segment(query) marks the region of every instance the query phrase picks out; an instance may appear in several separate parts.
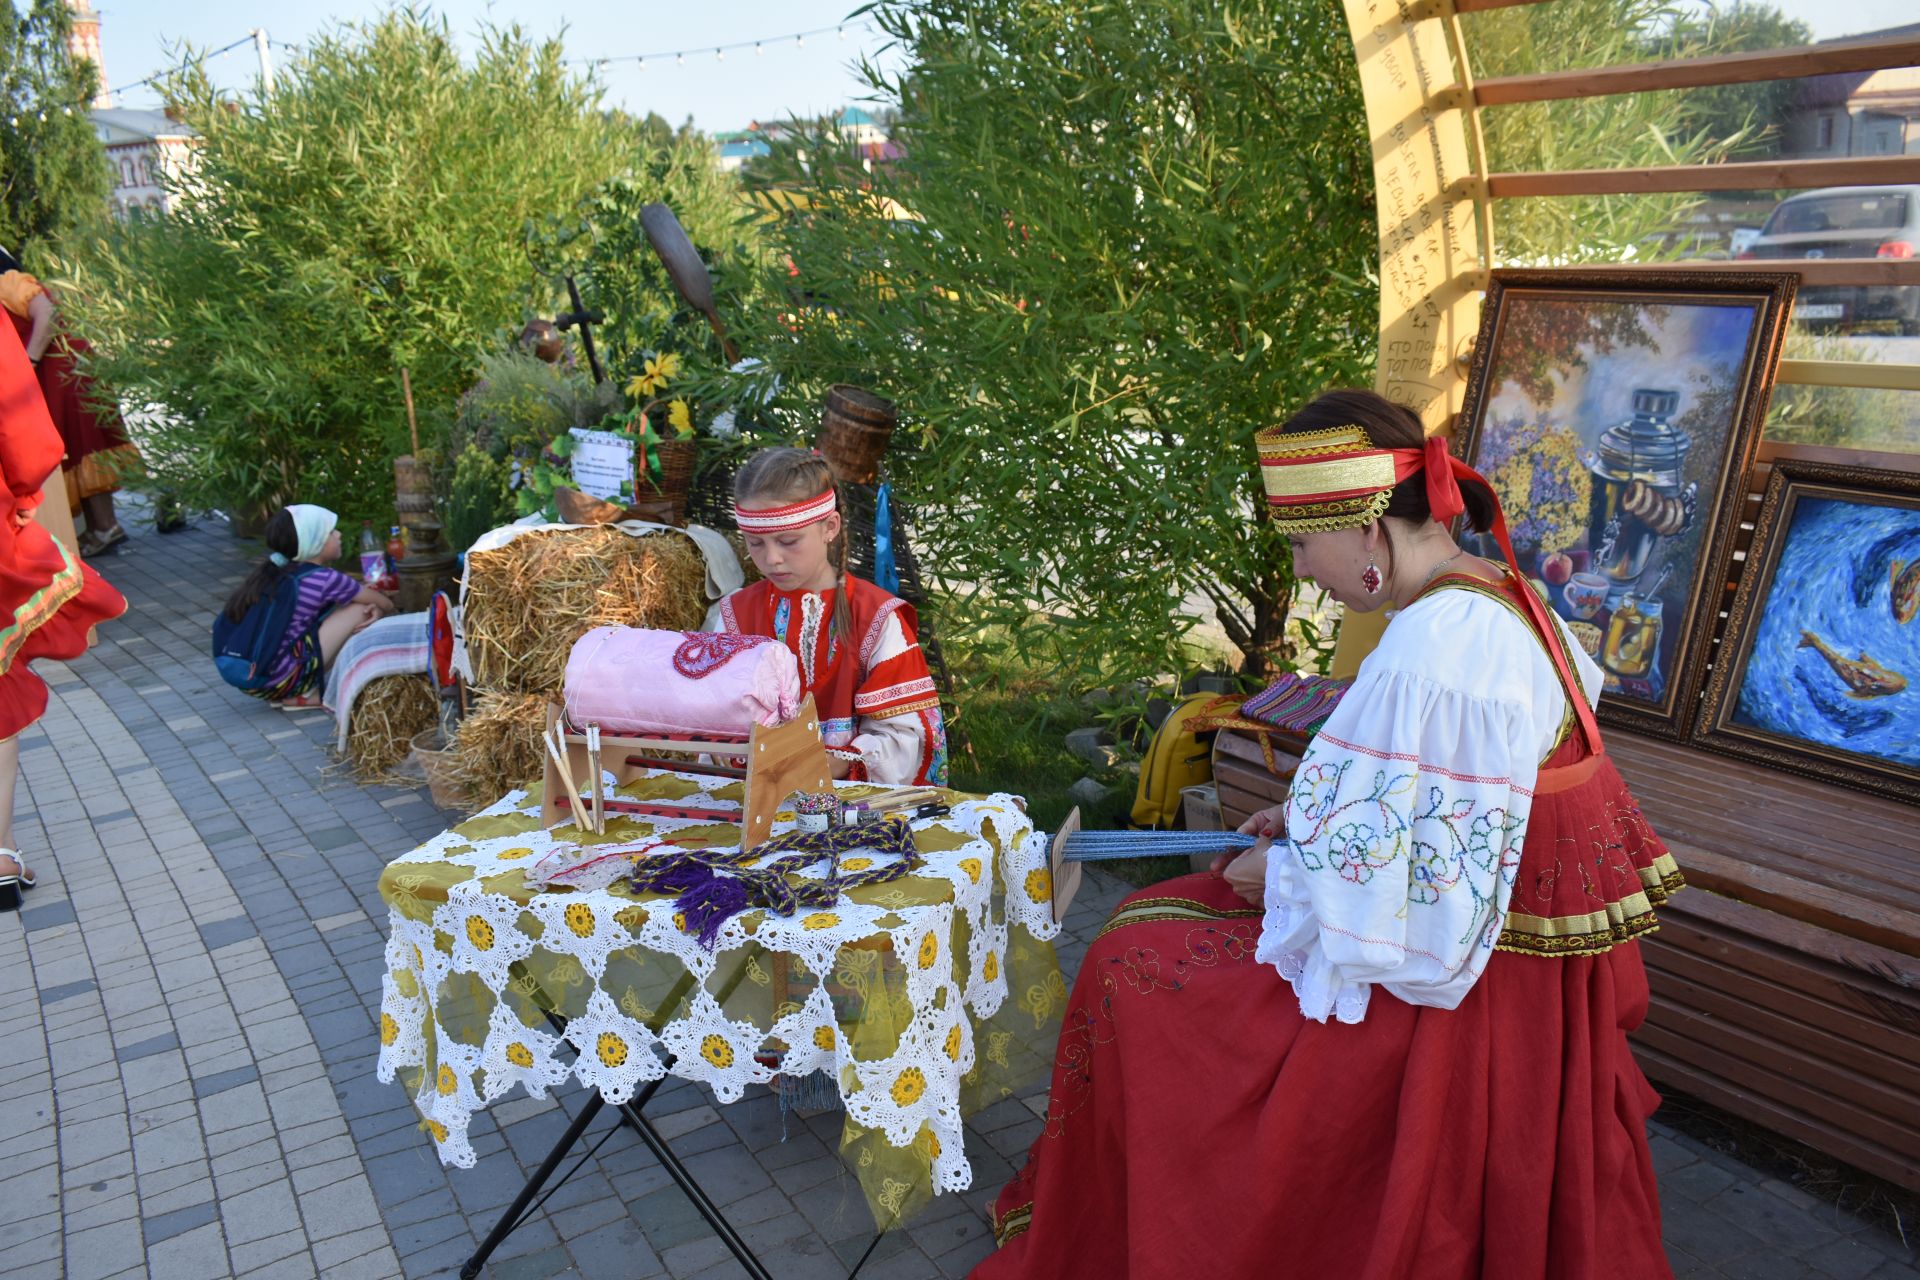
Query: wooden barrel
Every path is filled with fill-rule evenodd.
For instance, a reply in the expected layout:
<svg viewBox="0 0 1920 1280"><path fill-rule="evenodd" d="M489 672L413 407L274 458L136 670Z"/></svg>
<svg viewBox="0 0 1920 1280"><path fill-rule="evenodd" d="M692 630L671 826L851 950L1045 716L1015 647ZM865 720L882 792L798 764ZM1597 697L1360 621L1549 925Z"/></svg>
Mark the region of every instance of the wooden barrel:
<svg viewBox="0 0 1920 1280"><path fill-rule="evenodd" d="M856 386L838 384L829 389L816 444L840 484L871 484L877 482L879 462L887 450L898 420L896 405Z"/></svg>
<svg viewBox="0 0 1920 1280"><path fill-rule="evenodd" d="M417 522L414 518L431 511L433 500L433 482L430 467L409 455L404 455L395 459L396 512L402 525L411 525Z"/></svg>

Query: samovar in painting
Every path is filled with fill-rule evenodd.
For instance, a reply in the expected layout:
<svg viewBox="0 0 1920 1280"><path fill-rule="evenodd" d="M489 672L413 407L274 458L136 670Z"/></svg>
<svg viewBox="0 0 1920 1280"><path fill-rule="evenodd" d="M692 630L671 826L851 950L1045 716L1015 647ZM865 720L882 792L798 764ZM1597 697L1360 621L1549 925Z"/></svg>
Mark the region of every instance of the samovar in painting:
<svg viewBox="0 0 1920 1280"><path fill-rule="evenodd" d="M1606 429L1584 461L1594 478L1590 526L1600 534L1591 569L1608 582L1607 608L1613 612L1601 660L1620 675L1644 676L1651 666L1663 619L1657 585L1640 591L1640 580L1661 540L1680 536L1692 525L1698 486L1685 480L1684 470L1692 439L1670 422L1680 399L1676 390L1641 388L1632 393L1633 416Z"/></svg>

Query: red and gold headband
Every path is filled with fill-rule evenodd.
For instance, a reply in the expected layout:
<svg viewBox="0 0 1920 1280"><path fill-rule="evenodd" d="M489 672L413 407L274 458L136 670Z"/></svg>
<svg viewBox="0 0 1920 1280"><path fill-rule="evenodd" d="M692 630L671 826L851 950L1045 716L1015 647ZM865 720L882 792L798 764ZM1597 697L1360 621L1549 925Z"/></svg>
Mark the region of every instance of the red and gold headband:
<svg viewBox="0 0 1920 1280"><path fill-rule="evenodd" d="M1435 519L1445 523L1465 511L1458 482L1462 476L1478 480L1477 474L1449 455L1445 439L1432 437L1420 448L1377 449L1359 426L1346 426L1288 435L1278 427L1260 432L1255 438L1271 516L1286 535L1362 527L1382 517L1396 484L1423 470L1426 474L1429 504Z"/></svg>
<svg viewBox="0 0 1920 1280"><path fill-rule="evenodd" d="M738 528L744 532L758 534L769 534L793 531L821 520L838 509L836 490L830 487L817 497L800 502L771 508L745 508L735 504L735 517Z"/></svg>

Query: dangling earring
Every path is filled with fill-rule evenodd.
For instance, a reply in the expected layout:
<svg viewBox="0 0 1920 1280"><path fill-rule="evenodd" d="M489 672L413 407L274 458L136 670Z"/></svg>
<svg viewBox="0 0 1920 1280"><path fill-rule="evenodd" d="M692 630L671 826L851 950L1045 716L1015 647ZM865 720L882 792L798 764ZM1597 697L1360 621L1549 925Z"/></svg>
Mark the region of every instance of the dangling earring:
<svg viewBox="0 0 1920 1280"><path fill-rule="evenodd" d="M1374 558L1370 552L1368 563L1361 576L1361 583L1365 591L1370 595L1378 595L1382 588L1383 582L1382 577Z"/></svg>

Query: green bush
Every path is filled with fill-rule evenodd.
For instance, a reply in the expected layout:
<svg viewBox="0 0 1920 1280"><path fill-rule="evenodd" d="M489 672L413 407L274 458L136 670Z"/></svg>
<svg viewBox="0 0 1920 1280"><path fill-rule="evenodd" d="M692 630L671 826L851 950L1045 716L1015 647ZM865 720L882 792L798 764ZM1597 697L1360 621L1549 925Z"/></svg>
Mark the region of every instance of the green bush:
<svg viewBox="0 0 1920 1280"><path fill-rule="evenodd" d="M449 492L445 501L447 535L454 549L462 552L489 529L511 522L515 514L515 504L509 488L510 468L508 464L491 456L481 448L469 447L455 456Z"/></svg>
<svg viewBox="0 0 1920 1280"><path fill-rule="evenodd" d="M517 329L539 279L527 259L527 224L568 206L624 162L628 136L599 110L597 87L562 67L560 41L534 42L515 29L483 31L473 60L463 63L445 21L402 9L318 36L281 68L275 93L229 100L192 64L165 86L202 138L197 176L178 190L175 216L112 227L73 250L67 317L97 347L96 375L128 404L152 410L140 440L152 481L188 503L251 512L296 499L328 504L350 522L390 510L391 459L409 446L398 371L407 366L428 433L445 423L499 329Z"/></svg>

